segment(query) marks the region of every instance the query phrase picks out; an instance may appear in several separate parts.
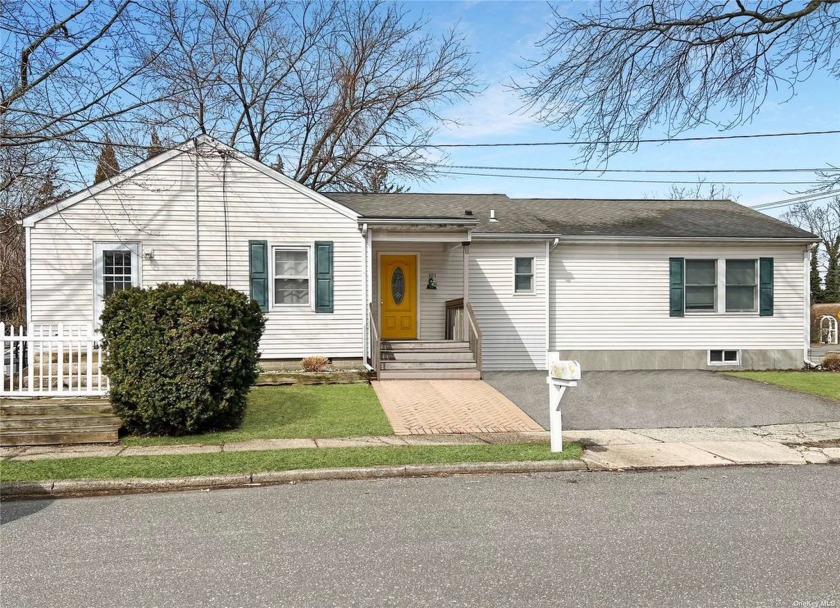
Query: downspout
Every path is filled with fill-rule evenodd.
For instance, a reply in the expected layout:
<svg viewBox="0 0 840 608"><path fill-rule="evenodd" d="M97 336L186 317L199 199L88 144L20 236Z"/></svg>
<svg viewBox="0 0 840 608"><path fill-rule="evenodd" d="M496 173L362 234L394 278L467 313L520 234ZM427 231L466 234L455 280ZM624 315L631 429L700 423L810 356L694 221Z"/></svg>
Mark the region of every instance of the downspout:
<svg viewBox="0 0 840 608"><path fill-rule="evenodd" d="M550 279L550 254L559 243L559 238L554 238L552 243L545 241L546 257L546 316L545 365L548 370L549 355L551 347L551 292L550 288L551 284Z"/></svg>
<svg viewBox="0 0 840 608"><path fill-rule="evenodd" d="M811 322L810 281L810 264L813 253L814 246L812 245L805 248L804 259L804 272L803 276L804 288L804 339L804 347L803 360L807 367L818 367L810 359Z"/></svg>
<svg viewBox="0 0 840 608"><path fill-rule="evenodd" d="M363 354L362 361L363 365L367 371L372 372L376 370L368 363L368 356L371 346L369 343L370 335L370 326L371 320L369 317L370 304L371 300L370 293L370 279L369 275L371 271L370 260L370 241L371 235L369 231L367 223L363 223L361 233L363 237L362 245L363 251L363 348Z"/></svg>
<svg viewBox="0 0 840 608"><path fill-rule="evenodd" d="M545 241L545 271L546 275L545 280L545 288L546 292L545 297L545 359L544 363L547 370L548 368L548 364L550 348L550 250L551 252L549 241Z"/></svg>
<svg viewBox="0 0 840 608"><path fill-rule="evenodd" d="M199 215L199 149L198 138L193 138L195 153L195 240L195 280L200 281L200 238Z"/></svg>

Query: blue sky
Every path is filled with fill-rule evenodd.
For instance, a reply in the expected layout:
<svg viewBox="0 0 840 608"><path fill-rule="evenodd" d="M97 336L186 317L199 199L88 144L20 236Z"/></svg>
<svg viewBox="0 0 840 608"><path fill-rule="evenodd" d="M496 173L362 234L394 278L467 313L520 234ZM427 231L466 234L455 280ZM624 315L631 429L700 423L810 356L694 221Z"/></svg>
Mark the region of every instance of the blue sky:
<svg viewBox="0 0 840 608"><path fill-rule="evenodd" d="M486 1L482 2L411 2L410 10L427 15L433 28L445 30L457 23L474 53L480 77L489 85L483 95L448 109L445 116L460 121L460 126L444 126L433 139L437 143L463 143L553 141L570 140L570 133L546 128L519 111L521 100L504 85L521 74L518 68L524 57L534 57L535 43L546 31L550 10L544 2L518 1ZM618 154L609 161L612 169L780 168L840 166L840 135L659 144L643 144L635 153ZM825 130L840 128L840 81L819 72L798 88L792 99L789 90L773 92L751 122L727 134ZM583 197L638 198L667 191L670 184L604 183L459 176L441 177L435 181L411 186L411 192L502 192L515 197ZM450 164L543 167L579 167L575 147L560 146L531 148L448 149ZM752 205L781 199L808 186L788 185L733 185L729 187L741 204ZM704 175L708 181L766 179L808 181L815 177L810 173L786 173L771 175ZM671 175L603 174L604 178L670 179ZM682 134L687 136L720 134L712 126ZM566 9L572 12L584 9L586 2L569 2ZM673 175L674 179L697 181L697 174ZM653 127L645 137L663 137L665 132ZM563 176L594 178L596 174Z"/></svg>

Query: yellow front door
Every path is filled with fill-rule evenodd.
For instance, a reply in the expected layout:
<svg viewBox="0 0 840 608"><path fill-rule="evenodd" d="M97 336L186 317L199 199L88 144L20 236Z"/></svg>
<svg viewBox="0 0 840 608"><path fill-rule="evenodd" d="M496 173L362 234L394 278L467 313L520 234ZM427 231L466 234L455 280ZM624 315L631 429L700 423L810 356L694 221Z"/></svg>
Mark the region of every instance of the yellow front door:
<svg viewBox="0 0 840 608"><path fill-rule="evenodd" d="M417 261L415 255L381 255L380 260L380 302L381 332L383 340L402 339L417 339L417 295L416 291L417 269Z"/></svg>

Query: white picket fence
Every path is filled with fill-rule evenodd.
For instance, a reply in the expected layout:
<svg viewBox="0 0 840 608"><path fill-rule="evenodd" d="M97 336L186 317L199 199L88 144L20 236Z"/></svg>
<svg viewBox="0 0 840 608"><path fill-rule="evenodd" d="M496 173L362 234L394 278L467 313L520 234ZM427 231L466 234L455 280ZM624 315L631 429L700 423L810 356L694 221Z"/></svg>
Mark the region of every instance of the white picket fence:
<svg viewBox="0 0 840 608"><path fill-rule="evenodd" d="M16 397L101 396L107 394L109 386L107 377L102 374L101 367L103 352L99 337L95 334L91 325L48 324L17 328L0 323L0 350L2 357L0 364L0 396Z"/></svg>

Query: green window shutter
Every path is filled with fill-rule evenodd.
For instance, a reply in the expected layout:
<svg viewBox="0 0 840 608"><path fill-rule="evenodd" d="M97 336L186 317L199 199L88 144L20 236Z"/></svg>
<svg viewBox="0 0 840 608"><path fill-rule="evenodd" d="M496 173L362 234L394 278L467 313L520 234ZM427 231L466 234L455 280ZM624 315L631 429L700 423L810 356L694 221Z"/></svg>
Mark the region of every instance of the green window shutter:
<svg viewBox="0 0 840 608"><path fill-rule="evenodd" d="M334 283L333 274L333 242L329 241L317 241L315 244L315 279L316 283L315 296L315 311L318 313L332 313L334 309L333 304Z"/></svg>
<svg viewBox="0 0 840 608"><path fill-rule="evenodd" d="M260 309L264 312L268 312L268 246L267 241L257 241L253 240L249 242L249 274L250 296L254 300L259 304Z"/></svg>
<svg viewBox="0 0 840 608"><path fill-rule="evenodd" d="M774 258L760 258L759 263L759 306L760 316L773 316L774 312Z"/></svg>
<svg viewBox="0 0 840 608"><path fill-rule="evenodd" d="M684 278L685 267L684 258L670 258L669 262L670 302L670 317L683 317L685 308L684 303L684 295L685 291Z"/></svg>

